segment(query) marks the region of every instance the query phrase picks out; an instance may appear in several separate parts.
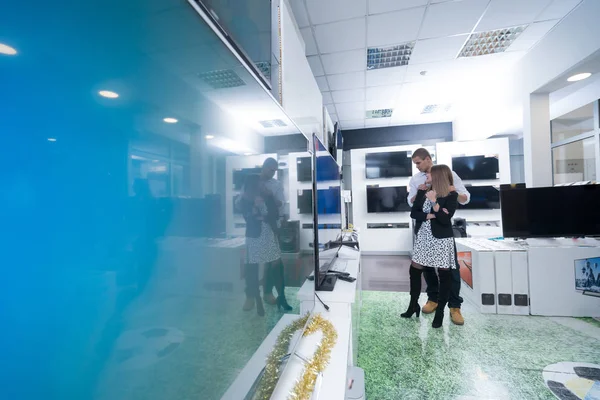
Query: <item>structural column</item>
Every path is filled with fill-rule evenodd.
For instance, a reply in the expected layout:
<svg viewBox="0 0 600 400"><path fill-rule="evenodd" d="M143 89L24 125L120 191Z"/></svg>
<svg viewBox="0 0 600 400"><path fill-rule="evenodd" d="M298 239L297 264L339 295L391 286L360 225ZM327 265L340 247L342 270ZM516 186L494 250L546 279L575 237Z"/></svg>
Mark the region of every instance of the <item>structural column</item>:
<svg viewBox="0 0 600 400"><path fill-rule="evenodd" d="M524 104L524 115L523 134L524 156L525 180L527 187L541 187L553 185L553 173L551 143L551 131L549 101L549 94L531 94L526 97Z"/></svg>

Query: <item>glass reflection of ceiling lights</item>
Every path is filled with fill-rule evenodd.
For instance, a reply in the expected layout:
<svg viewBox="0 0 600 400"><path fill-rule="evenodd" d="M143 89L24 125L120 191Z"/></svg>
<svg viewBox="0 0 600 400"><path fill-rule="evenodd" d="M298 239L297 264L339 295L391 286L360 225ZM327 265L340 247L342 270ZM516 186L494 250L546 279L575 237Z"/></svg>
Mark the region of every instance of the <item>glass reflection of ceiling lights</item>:
<svg viewBox="0 0 600 400"><path fill-rule="evenodd" d="M223 137L213 137L213 139L208 142L210 147L218 149L231 153L239 155L249 155L257 153L251 148L242 142Z"/></svg>
<svg viewBox="0 0 600 400"><path fill-rule="evenodd" d="M164 122L170 124L174 124L178 123L178 120L175 118L169 117L167 117L163 119Z"/></svg>
<svg viewBox="0 0 600 400"><path fill-rule="evenodd" d="M111 99L115 99L119 97L119 94L115 92L107 90L100 90L98 93L100 96Z"/></svg>
<svg viewBox="0 0 600 400"><path fill-rule="evenodd" d="M17 50L14 48L6 44L0 43L0 54L12 56L17 54Z"/></svg>

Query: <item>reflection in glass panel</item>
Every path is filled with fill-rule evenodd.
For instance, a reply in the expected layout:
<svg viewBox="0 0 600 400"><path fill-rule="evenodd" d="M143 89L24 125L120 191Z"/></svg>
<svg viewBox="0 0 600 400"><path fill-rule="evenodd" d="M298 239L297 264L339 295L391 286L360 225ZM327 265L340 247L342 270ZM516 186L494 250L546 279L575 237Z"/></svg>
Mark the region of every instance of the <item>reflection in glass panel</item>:
<svg viewBox="0 0 600 400"><path fill-rule="evenodd" d="M571 112L551 121L552 142L554 143L571 138L580 134L592 131L596 129L594 122L594 109L595 103L591 103L587 105Z"/></svg>
<svg viewBox="0 0 600 400"><path fill-rule="evenodd" d="M552 149L554 170L554 184L560 184L596 180L596 173L595 140L592 136L591 138L585 139Z"/></svg>
<svg viewBox="0 0 600 400"><path fill-rule="evenodd" d="M185 0L105 2L101 6L87 2L58 2L30 5L20 2L4 3L0 17L1 38L19 51L15 56L0 55L3 105L0 109L0 128L3 133L2 167L4 180L0 193L3 227L3 276L0 300L1 335L3 367L0 399L105 399L109 400L220 399L230 390L248 390L250 386L236 386L236 379L265 338L288 313L300 314L295 294L314 265L310 246L312 230L304 228L289 205L290 193L296 193L286 162L287 153L275 147L266 152L267 135L299 135L298 129L231 54ZM225 69L238 85L220 85L206 76ZM257 168L237 185L234 171ZM264 126L263 121L281 120L278 126Z"/></svg>

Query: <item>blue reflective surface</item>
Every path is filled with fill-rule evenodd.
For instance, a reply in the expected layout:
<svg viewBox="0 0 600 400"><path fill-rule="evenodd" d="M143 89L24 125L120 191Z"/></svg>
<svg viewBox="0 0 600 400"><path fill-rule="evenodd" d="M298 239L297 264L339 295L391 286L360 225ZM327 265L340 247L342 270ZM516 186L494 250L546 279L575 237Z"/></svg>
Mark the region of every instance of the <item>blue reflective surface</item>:
<svg viewBox="0 0 600 400"><path fill-rule="evenodd" d="M265 305L266 316L258 317L256 309L244 312L244 229L230 230L232 186L226 184L228 158L260 157L265 139L249 120L236 117L245 105L234 101L272 101L184 0L77 2L61 1L2 3L0 15L0 43L15 49L16 55L0 54L0 161L3 183L0 187L2 274L0 286L0 399L219 399L282 315L276 307ZM214 72L226 70L243 83L233 88L220 86ZM289 279L288 290L303 283ZM245 164L256 167L256 159Z"/></svg>

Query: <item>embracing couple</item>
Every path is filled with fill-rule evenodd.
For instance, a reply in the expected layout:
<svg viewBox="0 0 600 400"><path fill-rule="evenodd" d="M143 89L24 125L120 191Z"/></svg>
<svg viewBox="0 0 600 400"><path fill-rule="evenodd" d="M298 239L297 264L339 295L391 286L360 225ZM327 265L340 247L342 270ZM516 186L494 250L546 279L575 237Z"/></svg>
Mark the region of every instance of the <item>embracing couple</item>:
<svg viewBox="0 0 600 400"><path fill-rule="evenodd" d="M412 207L411 216L415 221L415 239L410 273L410 304L408 310L400 316L410 318L414 313L418 317L422 310L424 314L436 313L432 324L433 328L441 328L443 320L445 306L449 305L452 323L463 326L464 322L460 309L463 300L460 296L461 281L452 225L452 218L459 204L468 204L470 195L459 177L447 165L434 165L430 154L424 147L413 152L412 159L419 172L411 178L409 185L408 203ZM428 301L421 311L418 300L421 292L421 277L423 273L427 286Z"/></svg>

